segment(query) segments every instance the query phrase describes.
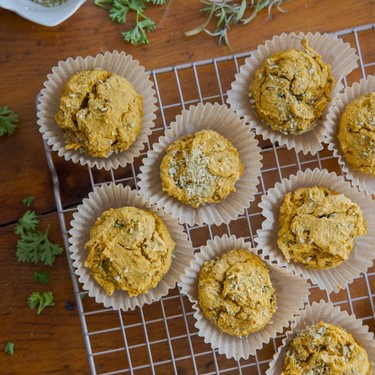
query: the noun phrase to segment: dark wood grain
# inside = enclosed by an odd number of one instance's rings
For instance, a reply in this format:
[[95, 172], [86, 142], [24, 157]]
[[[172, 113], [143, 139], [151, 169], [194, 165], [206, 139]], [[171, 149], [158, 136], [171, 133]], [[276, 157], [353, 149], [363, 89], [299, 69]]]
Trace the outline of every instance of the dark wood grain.
[[[150, 45], [139, 47], [130, 46], [122, 41], [120, 34], [126, 27], [112, 22], [105, 11], [93, 5], [93, 1], [89, 1], [72, 17], [57, 27], [49, 28], [34, 24], [8, 11], [0, 9], [0, 106], [5, 104], [20, 114], [21, 121], [15, 135], [0, 138], [0, 272], [1, 276], [0, 291], [1, 298], [0, 349], [9, 341], [15, 342], [15, 357], [10, 357], [0, 352], [0, 374], [85, 374], [89, 372], [79, 319], [75, 309], [69, 301], [75, 301], [65, 254], [61, 256], [51, 270], [51, 281], [47, 288], [31, 282], [32, 271], [49, 268], [17, 263], [15, 256], [16, 237], [14, 233], [14, 223], [23, 212], [22, 199], [29, 195], [36, 196], [35, 209], [43, 216], [43, 223], [52, 223], [51, 235], [56, 241], [60, 241], [59, 232], [51, 179], [46, 162], [41, 139], [36, 122], [35, 99], [52, 67], [60, 60], [70, 57], [93, 55], [104, 51], [123, 50], [136, 58], [148, 69], [179, 64], [251, 50], [277, 33], [295, 31], [330, 32], [373, 22], [375, 18], [375, 2], [371, 0], [291, 1], [282, 7], [287, 13], [273, 12], [269, 19], [266, 12], [261, 13], [254, 22], [246, 26], [233, 27], [230, 32], [232, 51], [224, 46], [218, 46], [215, 40], [203, 33], [191, 38], [184, 37], [184, 32], [202, 23], [205, 18], [199, 13], [200, 5], [198, 1], [171, 0], [167, 6], [150, 8], [149, 13], [158, 25], [157, 31], [150, 34]], [[80, 174], [81, 167], [57, 160], [65, 183], [63, 193], [66, 206], [79, 202], [86, 193], [86, 182], [74, 177]], [[37, 289], [55, 291], [56, 307], [47, 309], [39, 317], [27, 307], [27, 296]], [[181, 373], [191, 374], [188, 361], [179, 361], [178, 368]], [[213, 371], [212, 362], [202, 360], [202, 371]], [[171, 373], [171, 365], [160, 366], [160, 372]], [[375, 48], [369, 48], [369, 60], [374, 61]], [[361, 290], [365, 286], [358, 284], [353, 290]], [[106, 342], [101, 342], [97, 347], [106, 348]], [[206, 241], [203, 233], [197, 243]], [[144, 353], [139, 349], [138, 356], [141, 360]], [[181, 348], [175, 347], [183, 352], [185, 345], [181, 342]], [[369, 40], [368, 44], [373, 46], [374, 40]]]

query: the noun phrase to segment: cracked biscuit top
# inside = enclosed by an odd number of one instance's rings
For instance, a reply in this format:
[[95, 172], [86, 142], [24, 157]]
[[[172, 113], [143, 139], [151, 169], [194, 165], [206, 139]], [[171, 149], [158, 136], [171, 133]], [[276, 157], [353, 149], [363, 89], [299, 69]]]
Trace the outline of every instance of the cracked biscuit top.
[[90, 232], [90, 240], [84, 245], [87, 252], [87, 258], [84, 264], [91, 272], [93, 277], [104, 289], [108, 295], [112, 295], [115, 290], [127, 291], [130, 296], [136, 296], [142, 293], [147, 293], [150, 289], [155, 287], [170, 268], [172, 260], [172, 253], [175, 247], [175, 243], [172, 238], [165, 223], [154, 213], [147, 210], [131, 207], [123, 207], [116, 209], [110, 209], [102, 214], [96, 221]]
[[124, 77], [98, 69], [79, 72], [69, 79], [60, 98], [59, 110], [55, 117], [56, 123], [64, 130], [66, 137], [66, 149], [81, 150], [93, 157], [108, 157], [112, 152], [117, 151], [121, 152], [127, 150], [134, 142], [141, 130], [143, 113], [143, 98], [135, 90], [132, 84]]
[[355, 340], [351, 334], [339, 326], [323, 322], [318, 323], [305, 328], [296, 333], [296, 335], [287, 348], [282, 375], [372, 375], [372, 365], [365, 350], [359, 342]]
[[361, 172], [375, 176], [375, 92], [371, 92], [360, 97], [354, 100], [348, 104], [341, 118], [339, 127], [338, 138], [341, 149], [347, 161], [352, 167]]
[[221, 258], [206, 261], [201, 269], [198, 284], [198, 299], [199, 305], [206, 318], [218, 327], [222, 331], [231, 335], [240, 336], [245, 336], [260, 330], [268, 324], [276, 309], [276, 294], [271, 282], [268, 269], [264, 262], [257, 256], [246, 250], [231, 250], [222, 255]]
[[292, 260], [316, 268], [332, 268], [347, 260], [353, 248], [355, 237], [366, 234], [366, 224], [359, 206], [344, 195], [324, 187], [314, 186], [301, 188], [286, 194], [280, 209], [278, 238], [277, 244], [288, 262]]
[[314, 121], [321, 116], [331, 99], [330, 94], [334, 84], [330, 65], [323, 62], [320, 55], [308, 46], [307, 40], [303, 39], [301, 43], [303, 50], [291, 49], [275, 53], [264, 61], [261, 67], [257, 71], [249, 93], [251, 103], [255, 105], [256, 114], [274, 130], [286, 134], [302, 134], [312, 129]]
[[203, 130], [191, 135], [180, 138], [173, 142], [167, 149], [160, 166], [160, 174], [162, 185], [162, 189], [172, 196], [184, 203], [190, 205], [195, 208], [208, 203], [216, 203], [221, 201], [231, 193], [236, 190], [234, 185], [243, 173], [243, 165], [239, 157], [238, 152], [229, 140], [213, 130]]

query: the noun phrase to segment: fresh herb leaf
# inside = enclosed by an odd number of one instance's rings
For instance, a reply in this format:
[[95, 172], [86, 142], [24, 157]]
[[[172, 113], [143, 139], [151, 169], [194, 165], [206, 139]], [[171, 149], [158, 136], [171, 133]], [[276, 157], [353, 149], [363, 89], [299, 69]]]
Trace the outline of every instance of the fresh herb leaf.
[[116, 0], [114, 0], [113, 5], [114, 6], [110, 9], [109, 14], [110, 18], [114, 21], [121, 24], [125, 24], [127, 15], [130, 10], [130, 8], [120, 3]]
[[26, 198], [22, 201], [22, 202], [24, 206], [29, 207], [30, 207], [32, 202], [34, 201], [35, 197], [31, 196], [30, 196]]
[[118, 220], [117, 219], [113, 225], [115, 226], [113, 227], [122, 228], [126, 225], [122, 223]]
[[28, 304], [31, 309], [35, 309], [37, 306], [37, 313], [38, 315], [42, 312], [45, 307], [54, 306], [54, 300], [53, 293], [51, 292], [34, 292], [29, 296], [28, 300]]
[[29, 211], [29, 210], [24, 213], [24, 214], [18, 221], [18, 223], [15, 229], [15, 233], [20, 236], [24, 235], [29, 232], [34, 231], [35, 231], [38, 226], [39, 222], [38, 218], [35, 212], [33, 211]]
[[34, 272], [33, 275], [33, 280], [42, 284], [45, 285], [49, 282], [49, 273], [45, 271], [41, 271], [43, 272]]
[[[268, 15], [271, 14], [272, 7], [276, 6], [279, 11], [283, 12], [281, 5], [290, 0], [253, 0], [249, 1], [243, 0], [239, 1], [231, 0], [214, 0], [210, 1], [204, 0], [200, 0], [205, 6], [201, 8], [201, 12], [207, 14], [207, 18], [205, 22], [199, 26], [185, 33], [186, 36], [192, 36], [204, 31], [210, 35], [218, 38], [219, 45], [223, 42], [230, 48], [228, 36], [228, 32], [231, 26], [237, 23], [247, 24], [253, 20], [261, 10], [268, 7]], [[212, 31], [207, 29], [207, 27], [213, 18], [216, 18], [216, 28]], [[245, 14], [247, 10], [251, 11], [250, 15], [246, 17]]]
[[14, 355], [14, 343], [9, 341], [9, 343], [8, 341], [4, 348], [4, 352], [8, 354], [9, 355]]
[[52, 266], [55, 261], [56, 256], [62, 253], [63, 251], [62, 247], [49, 241], [48, 236], [50, 226], [49, 225], [44, 233], [39, 231], [31, 232], [27, 232], [23, 233], [17, 243], [17, 250], [16, 255], [19, 262], [34, 263], [41, 262], [46, 265]]
[[134, 45], [144, 45], [149, 44], [149, 40], [146, 34], [156, 29], [156, 23], [153, 21], [144, 14], [148, 3], [155, 5], [164, 5], [167, 0], [95, 0], [96, 5], [105, 9], [109, 10], [109, 17], [115, 22], [122, 24], [126, 24], [128, 14], [131, 12], [135, 13], [135, 26], [127, 31], [121, 33], [124, 40]]
[[19, 115], [11, 110], [6, 106], [2, 106], [4, 107], [0, 107], [0, 136], [2, 136], [6, 134], [11, 134], [15, 132], [16, 126], [19, 122]]

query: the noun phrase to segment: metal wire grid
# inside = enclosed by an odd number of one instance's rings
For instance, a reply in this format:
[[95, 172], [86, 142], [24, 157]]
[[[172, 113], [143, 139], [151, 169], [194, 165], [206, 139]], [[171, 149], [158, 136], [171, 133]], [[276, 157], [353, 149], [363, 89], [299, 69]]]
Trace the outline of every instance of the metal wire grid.
[[[69, 256], [68, 229], [72, 213], [76, 210], [76, 206], [67, 208], [63, 205], [58, 171], [51, 148], [45, 142], [45, 149], [48, 165], [52, 175], [57, 209], [74, 289], [76, 297], [76, 301], [87, 351], [91, 374], [170, 374], [264, 374], [268, 364], [284, 336], [280, 334], [254, 356], [237, 362], [220, 355], [199, 337], [195, 328], [192, 308], [187, 298], [176, 287], [170, 294], [159, 301], [131, 312], [114, 311], [96, 303], [90, 298], [85, 298], [86, 292], [82, 290], [76, 276]], [[156, 87], [159, 110], [158, 122], [152, 133], [157, 137], [166, 129], [173, 116], [184, 108], [199, 102], [217, 101], [225, 104], [225, 93], [233, 76], [222, 70], [222, 65], [232, 65], [232, 71], [237, 72], [245, 57], [250, 56], [251, 52], [172, 67], [158, 69], [151, 72], [151, 77]], [[267, 142], [261, 142], [263, 158], [263, 167], [256, 199], [238, 220], [219, 227], [209, 225], [190, 227], [186, 225], [186, 231], [196, 250], [208, 239], [225, 233], [244, 237], [254, 245], [254, 238], [263, 218], [257, 204], [261, 195], [277, 181], [299, 170], [316, 167], [339, 171], [337, 162], [326, 149], [313, 157], [300, 154]], [[337, 294], [329, 294], [321, 291], [315, 286], [311, 287], [310, 301], [324, 299], [342, 307], [350, 313], [354, 313], [374, 330], [375, 266], [368, 273], [356, 279], [353, 284]], [[375, 70], [375, 61], [365, 61], [362, 51], [361, 38], [365, 33], [368, 40], [375, 40], [375, 23], [333, 33], [338, 37], [346, 38], [355, 44], [360, 60], [359, 74], [364, 78], [369, 71]], [[118, 175], [118, 171], [110, 170], [103, 181], [103, 176], [97, 177], [96, 171], [87, 168], [90, 191], [96, 186], [106, 182], [117, 182], [137, 188], [137, 173], [142, 158], [146, 156], [147, 149], [131, 166], [128, 175]], [[184, 89], [182, 80], [187, 71], [189, 83], [195, 85], [194, 97]], [[209, 81], [202, 82], [201, 67], [207, 75], [207, 68], [213, 70]], [[176, 86], [175, 96], [169, 94], [172, 81]], [[147, 145], [149, 149], [155, 137], [151, 137]], [[212, 95], [212, 82], [215, 82], [215, 91]], [[205, 95], [207, 87], [211, 93]]]

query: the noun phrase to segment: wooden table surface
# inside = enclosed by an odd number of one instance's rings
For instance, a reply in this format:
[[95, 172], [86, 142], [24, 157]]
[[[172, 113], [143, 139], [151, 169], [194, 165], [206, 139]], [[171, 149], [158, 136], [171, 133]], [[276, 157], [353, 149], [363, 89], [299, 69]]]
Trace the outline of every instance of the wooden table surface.
[[[157, 23], [158, 29], [150, 35], [150, 42], [148, 46], [133, 47], [123, 42], [119, 33], [126, 27], [111, 22], [106, 12], [88, 1], [69, 19], [60, 25], [52, 28], [43, 27], [28, 21], [11, 12], [0, 9], [0, 39], [1, 43], [0, 66], [0, 106], [6, 105], [20, 114], [20, 123], [15, 134], [0, 138], [0, 270], [1, 278], [0, 289], [1, 301], [0, 348], [4, 347], [7, 341], [15, 342], [15, 353], [13, 357], [0, 353], [0, 374], [88, 374], [89, 370], [80, 323], [74, 304], [74, 295], [65, 255], [60, 256], [53, 268], [18, 263], [15, 256], [17, 238], [14, 232], [15, 223], [25, 209], [20, 201], [31, 194], [36, 197], [34, 206], [43, 224], [51, 223], [51, 239], [61, 243], [50, 174], [47, 166], [41, 138], [36, 124], [35, 99], [52, 67], [59, 61], [69, 57], [93, 55], [104, 51], [123, 50], [138, 59], [147, 69], [151, 69], [247, 51], [252, 49], [275, 34], [294, 31], [330, 32], [370, 23], [375, 20], [375, 0], [351, 0], [293, 0], [283, 6], [285, 13], [274, 11], [269, 19], [264, 11], [250, 25], [233, 27], [230, 32], [232, 51], [224, 46], [218, 46], [215, 40], [203, 33], [191, 38], [184, 37], [184, 32], [200, 24], [205, 18], [199, 13], [200, 3], [196, 1], [170, 0], [166, 6], [149, 8], [149, 14]], [[49, 270], [51, 279], [49, 287], [55, 294], [56, 306], [46, 310], [39, 316], [27, 306], [27, 297], [40, 286], [31, 281], [31, 275], [36, 270]], [[69, 192], [69, 199], [72, 204], [78, 202], [77, 181], [66, 179], [65, 184]], [[73, 163], [66, 163], [66, 168], [74, 170]]]

